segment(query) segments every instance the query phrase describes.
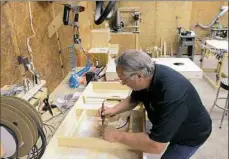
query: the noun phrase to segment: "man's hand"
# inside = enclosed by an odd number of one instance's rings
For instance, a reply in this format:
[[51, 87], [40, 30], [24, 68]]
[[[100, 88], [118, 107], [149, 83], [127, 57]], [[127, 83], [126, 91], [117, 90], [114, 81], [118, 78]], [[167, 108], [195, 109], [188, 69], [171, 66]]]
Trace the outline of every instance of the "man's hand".
[[120, 136], [120, 131], [115, 128], [111, 127], [109, 127], [109, 126], [105, 128], [104, 131], [104, 139], [110, 142], [117, 142], [118, 140], [119, 134]]
[[[115, 111], [113, 107], [111, 108], [110, 107], [106, 107], [105, 105], [104, 110], [103, 112], [101, 112], [102, 111], [102, 108], [99, 109], [99, 116], [104, 115], [105, 117], [111, 117], [111, 116], [114, 116], [116, 112]], [[102, 114], [101, 114], [102, 113]]]

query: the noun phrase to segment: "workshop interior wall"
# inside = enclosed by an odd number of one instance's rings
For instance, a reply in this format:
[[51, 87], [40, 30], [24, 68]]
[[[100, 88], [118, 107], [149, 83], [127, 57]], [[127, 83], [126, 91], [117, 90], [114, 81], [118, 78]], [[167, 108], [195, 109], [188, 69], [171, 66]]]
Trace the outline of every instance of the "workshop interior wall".
[[[33, 61], [34, 65], [39, 73], [42, 79], [46, 80], [49, 91], [52, 91], [61, 81], [67, 74], [69, 72], [70, 60], [69, 51], [67, 47], [73, 44], [73, 31], [72, 27], [63, 25], [58, 29], [60, 43], [62, 52], [62, 56], [64, 67], [64, 77], [62, 73], [60, 61], [58, 50], [58, 43], [56, 35], [53, 35], [50, 39], [48, 36], [48, 27], [54, 18], [52, 12], [52, 4], [54, 9], [55, 15], [57, 15], [63, 8], [63, 2], [31, 2], [31, 7], [33, 19], [33, 24], [36, 35], [30, 39], [30, 45], [32, 49]], [[16, 84], [22, 84], [23, 77], [21, 76], [19, 66], [17, 60], [17, 56], [23, 56], [30, 57], [27, 50], [26, 40], [28, 37], [33, 35], [30, 24], [29, 11], [29, 2], [8, 2], [1, 5], [1, 76], [1, 87], [5, 85]], [[91, 28], [90, 23], [92, 19], [92, 15], [91, 10], [87, 10], [87, 8], [90, 3], [84, 2], [77, 2], [86, 7], [84, 12], [80, 13], [79, 22], [81, 26], [80, 30], [83, 47], [86, 49], [88, 49], [90, 45], [90, 34], [88, 34]], [[27, 77], [29, 77], [30, 73], [26, 73]]]
[[[133, 2], [128, 2], [119, 2], [120, 7], [140, 7], [141, 14], [142, 20], [140, 27], [141, 31], [140, 40], [140, 46], [144, 49], [155, 46], [160, 46], [161, 37], [163, 42], [166, 42], [167, 46], [167, 53], [170, 53], [171, 44], [172, 44], [173, 52], [176, 52], [177, 44], [178, 44], [177, 27], [178, 26], [182, 27], [188, 30], [192, 28], [192, 26], [198, 22], [202, 24], [209, 24], [218, 13], [220, 13], [220, 7], [224, 5], [228, 5], [228, 1], [213, 1], [215, 2], [209, 1], [200, 2], [192, 1], [156, 1], [152, 2], [148, 1], [140, 2], [131, 1]], [[209, 30], [202, 30], [197, 27], [196, 32], [199, 37], [203, 37], [209, 34]], [[228, 27], [228, 12], [222, 17], [220, 18], [220, 22]], [[199, 55], [199, 49], [197, 48], [195, 53]]]
[[[202, 24], [209, 24], [220, 11], [220, 7], [223, 5], [227, 5], [228, 1], [206, 1], [202, 2], [190, 1], [166, 1], [149, 1], [139, 2], [129, 1], [121, 2], [117, 2], [116, 7], [140, 7], [142, 20], [141, 25], [140, 45], [143, 49], [157, 45], [160, 46], [160, 38], [167, 42], [167, 53], [170, 52], [170, 44], [173, 44], [173, 51], [175, 53], [178, 40], [177, 35], [177, 26], [183, 27], [186, 29], [190, 29], [194, 24], [198, 22]], [[67, 74], [69, 70], [70, 59], [68, 47], [73, 44], [72, 27], [62, 25], [58, 30], [64, 68], [64, 77], [62, 74], [58, 50], [58, 42], [56, 37], [54, 34], [50, 39], [48, 36], [48, 26], [54, 18], [52, 12], [52, 4], [56, 16], [63, 8], [63, 2], [31, 2], [31, 6], [33, 18], [33, 23], [36, 34], [35, 37], [30, 39], [30, 46], [32, 47], [34, 60], [34, 64], [41, 76], [41, 78], [47, 81], [47, 86], [51, 92]], [[17, 56], [20, 55], [29, 57], [26, 44], [26, 38], [33, 34], [30, 25], [28, 2], [7, 2], [6, 4], [2, 4], [1, 10], [1, 87], [5, 85], [19, 83], [21, 82], [22, 78], [17, 62]], [[71, 2], [85, 6], [85, 11], [80, 13], [79, 21], [80, 29], [80, 34], [83, 46], [86, 50], [90, 48], [90, 29], [104, 27], [104, 25], [96, 26], [94, 23], [94, 11], [95, 3], [93, 2], [81, 1], [83, 2]], [[86, 58], [81, 52], [77, 52], [77, 62], [82, 66], [84, 66], [86, 62]], [[205, 37], [209, 32], [209, 30], [202, 30], [197, 27], [196, 32], [199, 37]], [[219, 19], [223, 24], [228, 26], [228, 13]], [[199, 53], [198, 47], [195, 53]], [[126, 44], [131, 41], [126, 40]]]
[[[191, 19], [190, 26], [191, 27], [197, 23], [199, 23], [203, 25], [207, 25], [211, 23], [216, 16], [220, 13], [220, 8], [223, 6], [228, 6], [228, 1], [224, 1], [199, 1], [193, 2], [192, 7], [192, 15]], [[202, 29], [198, 27], [195, 30], [196, 33], [198, 37], [203, 38], [209, 35], [210, 31], [210, 29]], [[227, 26], [228, 26], [228, 13], [225, 13], [219, 20], [220, 24]], [[196, 48], [196, 53], [200, 53], [200, 49], [196, 42], [195, 50]]]

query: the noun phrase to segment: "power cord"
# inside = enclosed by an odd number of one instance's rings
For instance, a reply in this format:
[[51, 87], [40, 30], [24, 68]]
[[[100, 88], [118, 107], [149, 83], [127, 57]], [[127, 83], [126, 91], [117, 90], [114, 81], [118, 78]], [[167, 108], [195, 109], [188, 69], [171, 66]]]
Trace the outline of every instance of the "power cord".
[[126, 122], [121, 126], [115, 129], [120, 129], [126, 126], [127, 124], [130, 120], [130, 116], [128, 116]]

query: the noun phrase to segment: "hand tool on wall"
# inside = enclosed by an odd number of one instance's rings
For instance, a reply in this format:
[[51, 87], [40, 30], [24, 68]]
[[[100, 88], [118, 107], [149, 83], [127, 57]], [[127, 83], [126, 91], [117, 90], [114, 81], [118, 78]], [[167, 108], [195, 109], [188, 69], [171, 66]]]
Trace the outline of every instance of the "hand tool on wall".
[[[73, 38], [74, 44], [79, 44], [81, 43], [81, 39], [79, 37], [79, 29], [78, 31], [79, 26], [78, 21], [79, 23], [79, 12], [83, 12], [85, 9], [85, 7], [76, 5], [64, 4], [64, 10], [63, 21], [64, 25], [69, 25], [74, 27], [73, 30], [74, 28], [74, 33]], [[70, 13], [72, 13], [74, 17], [74, 19], [72, 22], [70, 19]]]
[[40, 77], [33, 64], [30, 62], [29, 61], [28, 57], [24, 57], [23, 59], [23, 63], [26, 71], [30, 71], [30, 74], [31, 72], [33, 79], [32, 77], [33, 81], [33, 85], [38, 84], [40, 84]]

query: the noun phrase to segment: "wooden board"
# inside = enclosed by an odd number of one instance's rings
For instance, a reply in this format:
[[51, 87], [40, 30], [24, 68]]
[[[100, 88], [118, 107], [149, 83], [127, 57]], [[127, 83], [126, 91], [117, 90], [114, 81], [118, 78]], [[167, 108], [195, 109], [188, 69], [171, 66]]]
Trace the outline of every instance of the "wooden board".
[[91, 48], [88, 52], [91, 56], [92, 54], [92, 60], [94, 64], [95, 67], [96, 65], [96, 61], [95, 63], [96, 59], [98, 62], [98, 66], [106, 66], [108, 61], [109, 52], [109, 48], [107, 47], [103, 48]]
[[94, 29], [92, 30], [91, 31], [91, 48], [99, 48], [108, 47], [108, 43], [110, 42], [110, 30], [108, 29]]
[[63, 9], [62, 9], [53, 20], [49, 26], [48, 27], [48, 35], [50, 39], [53, 35], [60, 27], [63, 23], [63, 19], [62, 21], [63, 17]]
[[33, 87], [27, 92], [26, 93], [22, 92], [17, 95], [17, 97], [19, 97], [27, 101], [33, 97], [46, 83], [46, 81], [45, 80], [41, 80], [39, 84], [35, 84], [34, 87]]
[[110, 44], [110, 42], [108, 46], [109, 48], [109, 56], [112, 58], [114, 58], [118, 56], [119, 52], [119, 44]]
[[[157, 64], [160, 64], [165, 65], [172, 68], [173, 69], [177, 71], [183, 75], [188, 79], [198, 78], [202, 78], [203, 72], [195, 63], [188, 58], [152, 58], [152, 60], [156, 61]], [[112, 60], [108, 62], [106, 73], [106, 79], [109, 81], [113, 81], [118, 80], [118, 76], [116, 72], [115, 65], [113, 59], [110, 59]], [[181, 63], [183, 65], [174, 65], [177, 63]]]
[[140, 35], [138, 33], [134, 34], [136, 33], [127, 32], [123, 32], [121, 33], [111, 33], [111, 40], [110, 42], [115, 44], [119, 44], [119, 54], [128, 49], [139, 49], [140, 47], [139, 41], [139, 37]]
[[[102, 102], [107, 100], [112, 101], [120, 101], [126, 98], [131, 92], [130, 88], [129, 88], [126, 86], [122, 85], [118, 82], [90, 82], [82, 94], [82, 96], [78, 99], [77, 103], [77, 108], [100, 109]], [[108, 101], [107, 106], [111, 104]]]
[[[120, 143], [111, 143], [107, 141], [105, 141], [101, 135], [100, 128], [101, 130], [101, 119], [97, 110], [80, 110], [78, 111], [82, 112], [80, 116], [78, 121], [73, 121], [72, 124], [71, 128], [74, 128], [65, 135], [67, 136], [62, 136], [58, 137], [58, 140], [59, 146], [70, 147], [86, 148], [101, 149], [107, 150], [110, 149], [127, 149], [131, 150], [132, 148]], [[128, 116], [130, 115], [130, 121], [132, 121], [125, 126], [125, 127], [120, 129], [120, 131], [137, 132], [143, 132], [143, 125], [141, 122], [143, 117], [143, 113], [144, 112], [135, 110], [135, 112], [124, 115], [120, 115], [119, 117], [114, 120], [109, 120], [109, 118], [104, 121], [109, 125], [107, 126], [117, 127], [115, 128], [120, 127], [124, 125], [127, 121]], [[95, 143], [93, 144], [90, 143]]]

